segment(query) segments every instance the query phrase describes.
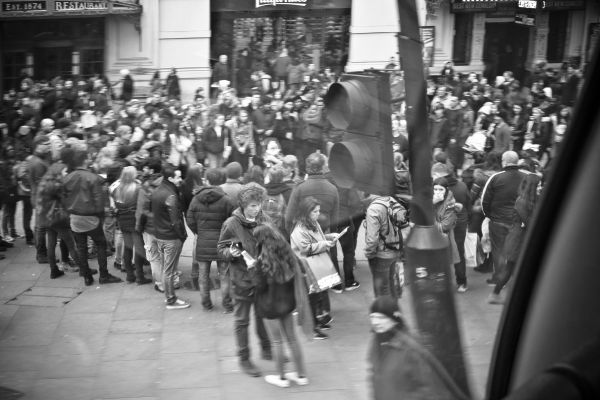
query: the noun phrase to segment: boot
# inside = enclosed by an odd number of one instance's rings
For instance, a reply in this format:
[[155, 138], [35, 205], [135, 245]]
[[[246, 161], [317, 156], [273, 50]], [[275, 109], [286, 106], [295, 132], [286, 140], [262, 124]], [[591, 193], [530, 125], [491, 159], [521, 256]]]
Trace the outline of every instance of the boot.
[[55, 265], [51, 267], [51, 271], [50, 276], [51, 279], [55, 279], [60, 277], [64, 275], [65, 273], [59, 269], [57, 269], [59, 268]]

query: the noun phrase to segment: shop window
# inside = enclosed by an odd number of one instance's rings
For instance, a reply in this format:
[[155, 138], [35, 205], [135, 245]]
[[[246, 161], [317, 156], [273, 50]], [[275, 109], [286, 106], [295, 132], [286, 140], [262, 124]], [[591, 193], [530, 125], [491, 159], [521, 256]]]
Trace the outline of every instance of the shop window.
[[568, 22], [569, 12], [554, 11], [556, 12], [549, 12], [549, 31], [547, 43], [547, 58], [548, 62], [555, 63], [565, 61], [565, 48], [568, 26]]
[[454, 31], [453, 52], [452, 59], [455, 65], [466, 65], [470, 63], [473, 22], [473, 15], [469, 13], [458, 13], [453, 15], [455, 18]]
[[18, 89], [20, 85], [20, 77], [22, 72], [26, 67], [26, 52], [4, 52], [2, 56], [3, 60], [2, 74], [3, 86], [4, 90], [14, 89]]

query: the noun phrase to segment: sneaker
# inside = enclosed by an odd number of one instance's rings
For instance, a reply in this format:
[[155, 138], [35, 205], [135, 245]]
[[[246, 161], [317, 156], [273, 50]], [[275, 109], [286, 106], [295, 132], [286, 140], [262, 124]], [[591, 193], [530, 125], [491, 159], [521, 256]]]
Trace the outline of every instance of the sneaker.
[[99, 279], [99, 283], [102, 284], [106, 284], [117, 283], [122, 282], [121, 278], [116, 277], [112, 275], [109, 274], [105, 276], [101, 276]]
[[13, 243], [15, 240], [16, 239], [11, 236], [4, 236], [2, 240], [3, 240], [8, 243]]
[[223, 312], [223, 314], [232, 314], [234, 310], [233, 307], [228, 307], [226, 306]]
[[327, 323], [321, 323], [318, 325], [318, 329], [323, 330], [329, 330], [331, 329], [331, 325]]
[[468, 289], [466, 284], [460, 284], [462, 285], [458, 285], [457, 292], [460, 293], [465, 293]]
[[278, 387], [285, 388], [291, 387], [290, 386], [290, 381], [287, 379], [283, 379], [278, 375], [266, 375], [264, 380], [268, 383]]
[[156, 283], [154, 285], [154, 290], [158, 291], [156, 292], [164, 293], [164, 288], [163, 290], [162, 285], [160, 285]]
[[488, 297], [488, 300], [487, 300], [489, 304], [494, 304], [501, 305], [505, 303], [505, 301], [504, 297], [500, 294], [491, 293]]
[[486, 278], [486, 283], [491, 287], [495, 287], [497, 282], [496, 281], [495, 279], [491, 278], [487, 279]]
[[300, 386], [308, 385], [309, 382], [307, 377], [299, 377], [297, 372], [289, 372], [284, 374], [286, 379], [295, 383]]
[[329, 314], [323, 314], [322, 316], [318, 317], [317, 318], [319, 323], [322, 324], [331, 324], [333, 321], [333, 317]]
[[249, 360], [240, 360], [240, 366], [242, 371], [248, 375], [253, 377], [257, 377], [261, 376], [261, 373], [259, 369]]
[[352, 291], [357, 289], [360, 287], [360, 283], [356, 281], [354, 281], [345, 285], [345, 290], [348, 291]]
[[341, 284], [339, 284], [331, 288], [332, 291], [338, 294], [339, 294], [343, 293], [343, 289]]
[[328, 339], [329, 337], [328, 335], [322, 332], [318, 329], [315, 329], [314, 332], [313, 339], [317, 340], [321, 340]]
[[169, 309], [182, 309], [189, 308], [191, 304], [181, 299], [178, 299], [174, 301], [176, 302], [171, 303], [167, 303], [166, 308]]

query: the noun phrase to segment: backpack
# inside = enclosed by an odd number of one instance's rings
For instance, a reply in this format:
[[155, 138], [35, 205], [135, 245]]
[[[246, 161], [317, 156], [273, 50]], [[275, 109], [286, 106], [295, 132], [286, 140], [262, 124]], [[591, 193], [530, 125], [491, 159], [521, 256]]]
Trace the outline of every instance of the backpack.
[[373, 201], [371, 204], [378, 204], [386, 208], [387, 212], [387, 226], [383, 234], [380, 230], [380, 238], [386, 248], [391, 250], [400, 251], [403, 247], [403, 239], [401, 231], [403, 227], [405, 227], [408, 222], [407, 217], [407, 210], [397, 201], [391, 196], [387, 201], [380, 198]]
[[277, 227], [281, 232], [285, 232], [285, 224], [284, 219], [286, 208], [286, 204], [283, 195], [280, 193], [276, 195], [267, 195], [262, 205], [262, 212], [269, 217], [273, 225]]

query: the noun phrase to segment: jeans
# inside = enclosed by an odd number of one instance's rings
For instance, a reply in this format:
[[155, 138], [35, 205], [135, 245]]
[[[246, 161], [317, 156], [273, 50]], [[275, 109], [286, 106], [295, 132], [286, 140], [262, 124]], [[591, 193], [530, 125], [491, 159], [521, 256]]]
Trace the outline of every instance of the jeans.
[[48, 250], [46, 244], [46, 240], [47, 228], [39, 226], [39, 215], [36, 211], [36, 216], [35, 237], [36, 257], [38, 261], [42, 258], [48, 257]]
[[[229, 271], [229, 265], [227, 262], [220, 260], [216, 260], [221, 286], [222, 304], [225, 309], [232, 309], [231, 282]], [[210, 268], [213, 261], [197, 261], [199, 269], [199, 284], [202, 303], [203, 307], [209, 307], [213, 305], [210, 297]]]
[[[355, 261], [355, 252], [354, 227], [351, 219], [349, 222], [349, 228], [345, 235], [342, 236], [339, 240], [343, 255], [343, 276], [346, 287], [347, 286], [353, 283], [355, 279], [353, 272]], [[339, 267], [339, 263], [337, 259], [337, 250], [333, 263], [338, 273], [340, 273]], [[335, 247], [330, 249], [331, 252]], [[340, 224], [342, 227], [344, 224]]]
[[16, 210], [16, 205], [18, 200], [16, 195], [9, 195], [4, 201], [2, 211], [2, 232], [4, 236], [16, 236], [15, 216]]
[[[251, 308], [254, 302], [253, 300], [246, 300], [236, 299], [234, 305], [234, 331], [236, 336], [236, 340], [238, 348], [238, 353], [240, 360], [248, 360], [250, 356], [249, 341], [248, 332], [250, 313]], [[271, 344], [262, 318], [257, 317], [255, 312], [256, 331], [260, 341], [261, 345], [263, 351], [271, 351]]]
[[112, 216], [106, 216], [104, 220], [103, 228], [107, 242], [108, 249], [115, 249], [116, 218]]
[[372, 274], [374, 294], [376, 298], [383, 295], [390, 295], [393, 297], [398, 298], [399, 295], [396, 291], [396, 286], [393, 281], [395, 276], [395, 268], [396, 258], [373, 258], [368, 260], [370, 269]]
[[306, 376], [306, 371], [302, 349], [296, 335], [294, 324], [294, 317], [291, 313], [279, 319], [265, 319], [264, 323], [270, 338], [278, 372], [281, 377], [284, 377], [284, 363], [283, 342], [284, 338], [289, 345], [297, 372], [300, 377]]
[[[48, 256], [51, 269], [57, 269], [56, 260], [56, 249], [57, 239], [60, 239], [61, 243], [61, 260], [64, 262], [68, 262], [69, 253], [71, 254], [76, 263], [76, 265], [80, 267], [80, 259], [77, 252], [74, 237], [69, 227], [61, 227], [59, 228], [47, 227], [47, 241]], [[66, 255], [63, 250], [63, 246], [66, 246], [67, 250]]]
[[80, 261], [80, 271], [83, 276], [91, 276], [88, 261], [88, 248], [87, 237], [89, 236], [95, 244], [97, 251], [97, 255], [100, 278], [110, 276], [107, 267], [107, 245], [102, 227], [103, 223], [101, 219], [100, 222], [96, 228], [86, 232], [73, 232], [77, 249], [77, 251]]
[[315, 293], [310, 293], [308, 297], [315, 326], [318, 326], [318, 318], [330, 314], [330, 301], [328, 291], [324, 291]]
[[491, 244], [491, 255], [494, 267], [494, 273], [492, 279], [496, 281], [498, 272], [506, 263], [506, 255], [504, 251], [505, 245], [505, 241], [511, 226], [510, 224], [490, 221], [489, 226], [489, 232]]
[[115, 256], [115, 263], [122, 264], [123, 264], [124, 243], [124, 239], [123, 234], [119, 228], [116, 228], [114, 232], [114, 236]]
[[175, 292], [175, 277], [177, 270], [179, 259], [183, 246], [183, 242], [179, 239], [164, 240], [156, 238], [157, 246], [160, 259], [161, 269], [163, 276], [163, 285], [165, 296], [167, 300], [167, 304], [173, 304], [177, 299]]
[[[16, 201], [21, 201], [23, 205], [23, 214], [22, 216], [23, 228], [26, 240], [30, 241], [34, 239], [34, 235], [31, 227], [32, 211], [32, 207], [31, 203], [30, 196], [18, 196]], [[14, 220], [15, 211], [13, 209], [12, 219]], [[15, 204], [15, 209], [16, 211], [16, 202]]]
[[[136, 279], [141, 280], [144, 276], [143, 270], [144, 254], [144, 248], [142, 236], [139, 232], [132, 231], [128, 232], [123, 230], [124, 247], [123, 254], [123, 265], [127, 274], [127, 280], [131, 282]], [[132, 263], [132, 259], [134, 260], [135, 272]]]
[[460, 259], [458, 263], [454, 264], [455, 277], [457, 285], [467, 285], [466, 271], [465, 252], [464, 247], [467, 229], [467, 225], [456, 225], [454, 229], [454, 233], [455, 241], [457, 246]]
[[147, 232], [143, 232], [144, 249], [146, 253], [146, 257], [150, 264], [153, 279], [155, 283], [160, 283], [162, 286], [163, 278], [162, 268], [161, 261], [161, 256], [158, 250], [158, 245], [157, 240], [154, 235]]

